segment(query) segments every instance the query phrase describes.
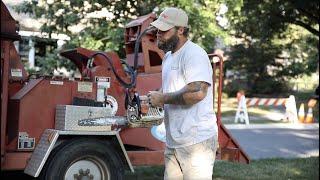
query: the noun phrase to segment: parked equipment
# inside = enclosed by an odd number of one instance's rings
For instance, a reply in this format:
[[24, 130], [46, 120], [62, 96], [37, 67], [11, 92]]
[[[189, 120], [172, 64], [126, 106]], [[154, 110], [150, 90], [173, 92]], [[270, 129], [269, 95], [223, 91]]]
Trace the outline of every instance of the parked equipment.
[[[125, 39], [126, 61], [121, 60], [115, 52], [102, 52], [79, 48], [62, 52], [61, 55], [67, 58], [75, 64], [81, 73], [81, 78], [72, 79], [54, 76], [43, 76], [33, 77], [26, 72], [13, 43], [20, 39], [17, 30], [17, 23], [11, 16], [5, 5], [1, 1], [1, 162], [1, 170], [23, 170], [27, 174], [44, 179], [90, 178], [107, 179], [122, 179], [125, 169], [134, 171], [133, 166], [144, 165], [162, 165], [164, 161], [163, 153], [165, 145], [162, 139], [151, 133], [151, 129], [162, 123], [163, 109], [149, 107], [145, 100], [145, 95], [150, 91], [161, 87], [161, 65], [164, 54], [156, 45], [156, 35], [147, 27], [157, 17], [153, 14], [142, 16], [132, 21], [125, 26]], [[209, 54], [210, 57], [218, 57], [218, 62], [213, 61], [214, 77], [217, 83], [217, 117], [219, 129], [219, 147], [217, 158], [236, 162], [249, 163], [248, 157], [221, 122], [221, 102], [223, 75], [223, 60], [221, 56], [214, 54]]]

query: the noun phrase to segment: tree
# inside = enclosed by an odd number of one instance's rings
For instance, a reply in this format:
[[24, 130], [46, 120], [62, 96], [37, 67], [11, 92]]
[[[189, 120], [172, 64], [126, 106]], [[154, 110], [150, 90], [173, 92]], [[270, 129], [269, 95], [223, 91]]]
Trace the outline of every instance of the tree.
[[219, 9], [219, 5], [224, 3], [229, 5], [229, 9], [228, 13], [231, 14], [242, 5], [242, 0], [216, 0], [212, 1], [208, 0], [199, 0], [194, 2], [187, 0], [171, 0], [167, 1], [161, 0], [130, 0], [126, 1], [110, 0], [88, 0], [84, 1], [80, 0], [67, 0], [57, 1], [51, 0], [47, 1], [43, 0], [33, 1], [25, 1], [20, 5], [15, 8], [18, 12], [28, 13], [32, 15], [36, 18], [42, 18], [44, 21], [41, 31], [49, 33], [63, 33], [69, 35], [72, 39], [69, 43], [69, 47], [73, 47], [80, 46], [92, 49], [105, 51], [112, 50], [117, 51], [120, 57], [124, 58], [123, 31], [124, 25], [131, 20], [139, 16], [154, 12], [159, 13], [167, 6], [175, 6], [185, 9], [188, 13], [190, 18], [191, 34], [191, 38], [202, 45], [206, 50], [211, 51], [214, 46], [214, 38], [218, 36], [225, 39], [228, 37], [228, 33], [224, 29], [217, 25], [215, 18], [216, 13]]
[[241, 42], [234, 45], [229, 53], [231, 61], [226, 63], [227, 68], [239, 71], [245, 72], [249, 86], [249, 93], [279, 93], [287, 90], [285, 82], [291, 77], [295, 78], [305, 74], [309, 74], [316, 71], [317, 66], [319, 59], [319, 48], [318, 44], [319, 40], [318, 33], [319, 35], [319, 2], [315, 0], [306, 1], [298, 0], [294, 1], [286, 0], [280, 0], [272, 1], [266, 0], [260, 1], [244, 0], [240, 15], [232, 21], [233, 35]]
[[[59, 1], [49, 0], [41, 0], [37, 1], [27, 1], [15, 8], [20, 12], [29, 13], [44, 20], [44, 24], [41, 28], [42, 32], [53, 33], [63, 33], [69, 35], [71, 39], [66, 48], [83, 47], [95, 50], [107, 51], [112, 50], [116, 51], [121, 58], [125, 58], [123, 38], [125, 24], [139, 16], [147, 14], [153, 11], [159, 14], [166, 6], [175, 6], [183, 9], [189, 14], [190, 38], [210, 52], [215, 48], [217, 39], [222, 39], [226, 45], [231, 44], [229, 55], [230, 60], [226, 64], [226, 68], [243, 72], [248, 79], [248, 85], [253, 93], [273, 93], [276, 86], [284, 91], [287, 90], [285, 82], [291, 77], [297, 77], [303, 74], [307, 74], [315, 71], [318, 60], [318, 37], [319, 27], [318, 23], [319, 17], [319, 2], [314, 0], [306, 1], [298, 0], [294, 1], [286, 0], [265, 0], [261, 1], [245, 0], [199, 0], [195, 1], [185, 0], [132, 0], [126, 1], [110, 0], [106, 1], [100, 0], [63, 0]], [[228, 19], [224, 27], [217, 21], [218, 17]], [[221, 12], [223, 5], [228, 8], [226, 12]], [[239, 42], [233, 44], [233, 37]]]

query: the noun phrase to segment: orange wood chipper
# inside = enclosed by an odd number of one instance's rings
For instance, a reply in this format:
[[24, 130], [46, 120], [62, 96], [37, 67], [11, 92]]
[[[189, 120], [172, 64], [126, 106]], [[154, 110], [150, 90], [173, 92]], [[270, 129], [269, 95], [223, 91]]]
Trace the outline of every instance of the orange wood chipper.
[[[147, 27], [157, 18], [153, 13], [137, 18], [126, 25], [124, 37], [125, 42], [126, 60], [121, 60], [115, 52], [103, 52], [90, 50], [83, 48], [78, 48], [61, 52], [61, 56], [65, 57], [74, 63], [81, 73], [81, 78], [68, 78], [53, 76], [32, 76], [27, 73], [15, 48], [13, 42], [20, 39], [17, 29], [17, 22], [13, 19], [5, 5], [1, 1], [1, 171], [14, 170], [22, 170], [31, 176], [46, 179], [81, 179], [85, 177], [90, 179], [122, 179], [125, 170], [135, 171], [133, 166], [146, 165], [162, 165], [164, 161], [163, 153], [165, 145], [164, 131], [162, 121], [164, 111], [160, 108], [149, 107], [145, 95], [150, 91], [161, 87], [161, 65], [164, 54], [156, 45], [156, 35]], [[249, 158], [221, 122], [221, 102], [223, 75], [223, 58], [216, 54], [208, 54], [212, 61], [212, 67], [214, 71], [215, 89], [215, 106], [219, 131], [219, 149], [217, 153], [217, 159], [245, 163], [249, 163]]]

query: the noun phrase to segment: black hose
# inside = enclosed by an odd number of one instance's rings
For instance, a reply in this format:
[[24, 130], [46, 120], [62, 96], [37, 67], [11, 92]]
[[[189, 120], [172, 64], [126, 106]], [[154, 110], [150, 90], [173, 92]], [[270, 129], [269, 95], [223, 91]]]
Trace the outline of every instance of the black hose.
[[130, 76], [130, 81], [129, 83], [124, 81], [117, 73], [112, 63], [112, 60], [103, 52], [97, 52], [90, 56], [89, 59], [90, 59], [96, 56], [97, 55], [101, 55], [106, 59], [110, 66], [112, 70], [112, 71], [116, 77], [117, 80], [126, 88], [132, 88], [136, 86], [137, 69], [138, 61], [138, 55], [140, 46], [140, 42], [143, 35], [145, 35], [147, 31], [151, 29], [151, 27], [146, 29], [141, 33], [140, 33], [135, 43], [134, 56], [134, 64], [133, 68], [132, 68], [128, 66], [128, 72]]
[[131, 79], [130, 83], [125, 82], [118, 74], [115, 69], [112, 63], [112, 61], [107, 55], [102, 52], [97, 52], [95, 53], [91, 56], [88, 58], [92, 58], [98, 55], [101, 55], [106, 59], [110, 66], [117, 80], [126, 88], [130, 88], [134, 87], [136, 78], [135, 72], [130, 68], [128, 68], [129, 70], [130, 79]]

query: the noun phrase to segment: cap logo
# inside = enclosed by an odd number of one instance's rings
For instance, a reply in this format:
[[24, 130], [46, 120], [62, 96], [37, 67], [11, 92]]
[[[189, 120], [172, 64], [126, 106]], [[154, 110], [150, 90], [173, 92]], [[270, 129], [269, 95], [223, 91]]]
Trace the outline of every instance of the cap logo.
[[169, 17], [168, 15], [164, 14], [161, 15], [161, 16], [166, 19]]

